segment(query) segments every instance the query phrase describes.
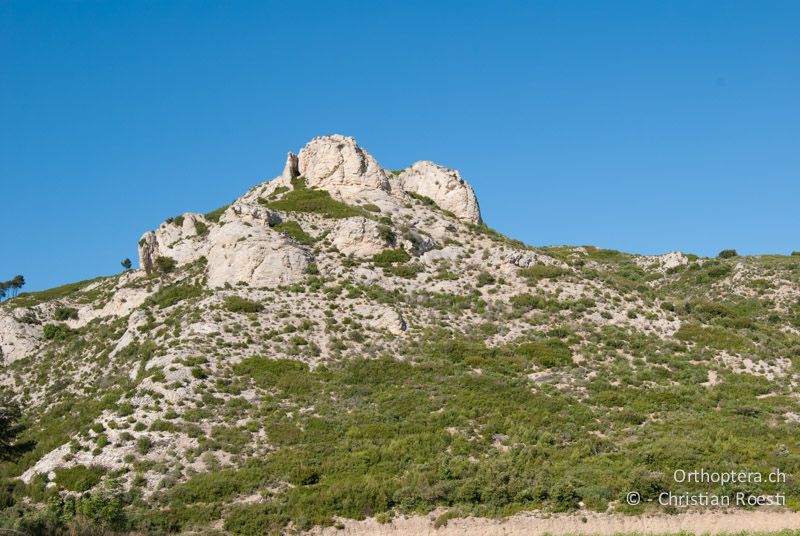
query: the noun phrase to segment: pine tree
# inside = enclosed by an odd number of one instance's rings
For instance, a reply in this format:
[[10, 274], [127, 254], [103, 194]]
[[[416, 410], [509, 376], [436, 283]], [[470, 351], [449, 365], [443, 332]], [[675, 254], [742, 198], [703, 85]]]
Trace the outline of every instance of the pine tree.
[[24, 428], [19, 422], [21, 416], [21, 412], [19, 406], [11, 400], [5, 392], [0, 393], [0, 461], [14, 460], [22, 454], [33, 447], [33, 443], [29, 441], [25, 442], [18, 442], [17, 438]]
[[13, 295], [15, 298], [18, 294], [18, 291], [25, 285], [25, 281], [24, 276], [20, 275], [16, 275], [10, 282], [10, 287], [14, 290]]

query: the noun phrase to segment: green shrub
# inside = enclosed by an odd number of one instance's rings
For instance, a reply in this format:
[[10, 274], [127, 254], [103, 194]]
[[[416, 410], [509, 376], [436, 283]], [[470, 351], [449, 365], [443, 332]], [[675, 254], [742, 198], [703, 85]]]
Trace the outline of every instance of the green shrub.
[[177, 262], [172, 258], [164, 256], [160, 256], [155, 259], [155, 266], [158, 272], [163, 274], [167, 274], [173, 272], [177, 266]]
[[194, 285], [181, 284], [177, 284], [162, 288], [152, 296], [148, 298], [147, 302], [151, 305], [156, 305], [162, 308], [166, 308], [184, 300], [201, 296], [203, 292], [202, 288]]
[[425, 206], [438, 209], [439, 208], [435, 201], [429, 197], [413, 192], [407, 192], [411, 197], [415, 199], [421, 203]]
[[389, 249], [377, 254], [373, 255], [372, 260], [375, 265], [379, 267], [388, 267], [396, 263], [404, 263], [411, 259], [411, 257], [403, 248], [398, 248], [396, 249]]
[[55, 483], [63, 488], [71, 491], [80, 492], [87, 491], [99, 483], [105, 471], [102, 467], [96, 466], [89, 467], [81, 465], [77, 465], [69, 468], [59, 468], [55, 470]]
[[196, 233], [199, 236], [204, 236], [208, 234], [209, 230], [208, 231], [208, 226], [203, 222], [199, 220], [194, 220], [194, 225]]
[[152, 446], [152, 441], [149, 436], [141, 436], [136, 442], [136, 451], [141, 455], [145, 455], [151, 450]]
[[43, 327], [43, 334], [45, 339], [59, 341], [64, 340], [77, 333], [64, 324], [58, 324], [45, 324]]
[[206, 219], [215, 223], [219, 222], [221, 216], [230, 205], [224, 205], [210, 212], [205, 214]]
[[396, 240], [396, 234], [391, 228], [386, 225], [380, 225], [378, 231], [380, 239], [384, 241], [387, 244], [394, 244]]
[[570, 273], [570, 270], [553, 265], [537, 264], [527, 268], [518, 269], [518, 275], [528, 280], [529, 284], [534, 283], [542, 279], [555, 279]]
[[703, 326], [696, 324], [684, 323], [675, 334], [675, 338], [679, 340], [693, 342], [702, 347], [707, 347], [736, 352], [746, 350], [752, 346], [749, 340], [723, 328], [712, 326]]
[[269, 208], [276, 210], [288, 212], [303, 212], [318, 213], [330, 218], [345, 218], [369, 214], [365, 210], [351, 206], [333, 199], [327, 191], [310, 188], [306, 187], [304, 178], [300, 178], [294, 181], [294, 189], [286, 193], [280, 200], [270, 201], [260, 197], [258, 201]]
[[425, 271], [421, 264], [417, 263], [412, 263], [410, 264], [402, 264], [394, 265], [384, 268], [384, 273], [398, 277], [411, 279], [415, 278], [417, 274]]
[[285, 234], [293, 238], [298, 242], [305, 245], [311, 245], [314, 241], [313, 237], [304, 232], [301, 226], [297, 222], [286, 220], [273, 227], [275, 230]]
[[739, 255], [735, 249], [726, 249], [719, 252], [718, 257], [724, 259], [736, 257]]
[[264, 307], [263, 304], [234, 295], [225, 297], [224, 302], [224, 306], [228, 311], [236, 313], [257, 313], [263, 311]]
[[63, 306], [59, 306], [55, 311], [54, 316], [55, 320], [60, 321], [64, 321], [70, 319], [78, 319], [78, 313], [76, 309], [68, 307]]
[[493, 284], [496, 282], [495, 278], [488, 272], [483, 271], [479, 273], [477, 280], [477, 286], [480, 287]]
[[524, 343], [518, 346], [515, 350], [516, 354], [532, 361], [539, 366], [547, 368], [553, 368], [573, 365], [571, 349], [559, 339], [549, 339], [549, 340]]
[[377, 213], [381, 212], [381, 208], [374, 204], [365, 204], [361, 206], [363, 207], [362, 208], [370, 212]]

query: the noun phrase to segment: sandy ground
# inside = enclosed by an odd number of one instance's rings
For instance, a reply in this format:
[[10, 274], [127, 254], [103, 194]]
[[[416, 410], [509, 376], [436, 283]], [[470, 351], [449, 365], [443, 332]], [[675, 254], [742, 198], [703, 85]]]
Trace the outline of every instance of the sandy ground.
[[362, 521], [344, 521], [344, 528], [327, 527], [314, 529], [307, 534], [318, 536], [422, 536], [426, 535], [447, 536], [519, 536], [585, 534], [608, 536], [623, 532], [631, 532], [660, 534], [684, 531], [700, 534], [776, 531], [784, 529], [800, 529], [800, 513], [781, 511], [758, 510], [750, 511], [687, 513], [672, 515], [629, 516], [597, 514], [575, 515], [553, 515], [521, 514], [502, 520], [476, 518], [452, 519], [445, 526], [437, 529], [432, 526], [437, 513], [426, 516], [394, 519], [390, 524], [379, 524], [373, 519]]

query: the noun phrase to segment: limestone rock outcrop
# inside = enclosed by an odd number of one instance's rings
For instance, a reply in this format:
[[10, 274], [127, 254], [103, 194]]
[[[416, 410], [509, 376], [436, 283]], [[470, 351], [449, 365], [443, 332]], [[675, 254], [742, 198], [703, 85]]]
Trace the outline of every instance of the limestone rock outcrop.
[[208, 249], [208, 244], [204, 237], [207, 232], [210, 223], [202, 214], [185, 213], [177, 218], [173, 218], [164, 222], [156, 230], [147, 232], [140, 238], [138, 250], [140, 267], [150, 273], [154, 268], [156, 259], [161, 256], [173, 258], [178, 264], [189, 263], [205, 255]]
[[353, 255], [359, 257], [368, 257], [380, 252], [390, 245], [387, 241], [387, 237], [381, 235], [381, 229], [378, 223], [363, 217], [343, 219], [332, 231], [332, 243], [338, 250], [346, 255]]
[[430, 198], [442, 209], [450, 212], [460, 219], [473, 224], [481, 223], [481, 217], [478, 202], [472, 187], [462, 179], [458, 171], [449, 169], [429, 161], [421, 161], [402, 171], [398, 178], [399, 185], [404, 191], [411, 192]]
[[0, 363], [8, 364], [26, 357], [34, 352], [38, 347], [40, 343], [42, 335], [42, 329], [40, 326], [23, 322], [11, 312], [0, 312]]
[[207, 255], [208, 263], [208, 287], [223, 287], [226, 283], [233, 285], [244, 283], [254, 287], [271, 287], [298, 282], [306, 276], [306, 271], [313, 259], [310, 253], [296, 245], [283, 235], [267, 227], [247, 225], [244, 221], [233, 221], [212, 229], [208, 240], [211, 245]]
[[298, 154], [298, 174], [306, 178], [308, 186], [327, 190], [333, 194], [346, 192], [348, 198], [354, 193], [368, 192], [373, 190], [390, 191], [390, 185], [386, 172], [370, 154], [357, 145], [355, 138], [338, 135], [313, 138]]

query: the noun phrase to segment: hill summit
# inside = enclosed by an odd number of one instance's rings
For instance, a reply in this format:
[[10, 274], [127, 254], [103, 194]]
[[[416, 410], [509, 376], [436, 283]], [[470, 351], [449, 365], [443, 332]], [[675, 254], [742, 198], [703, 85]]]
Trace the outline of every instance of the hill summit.
[[[159, 256], [184, 264], [205, 257], [208, 261], [208, 284], [213, 287], [244, 283], [258, 287], [299, 282], [314, 259], [307, 245], [287, 231], [287, 225], [298, 231], [297, 222], [287, 221], [286, 212], [301, 212], [314, 215], [304, 219], [322, 229], [339, 251], [361, 257], [373, 255], [389, 247], [400, 245], [406, 250], [422, 253], [447, 238], [452, 219], [469, 224], [479, 224], [481, 220], [478, 202], [472, 189], [457, 172], [426, 161], [416, 163], [398, 173], [387, 172], [352, 138], [336, 135], [314, 138], [297, 155], [289, 152], [283, 173], [275, 179], [259, 185], [227, 207], [212, 215], [186, 213], [163, 224], [157, 230], [146, 233], [139, 242], [139, 264], [150, 274]], [[394, 218], [404, 221], [407, 227], [417, 227], [429, 216], [434, 221], [424, 224], [428, 237], [415, 232], [399, 239], [387, 220]], [[421, 200], [444, 211], [440, 216], [414, 207], [414, 200]]]

